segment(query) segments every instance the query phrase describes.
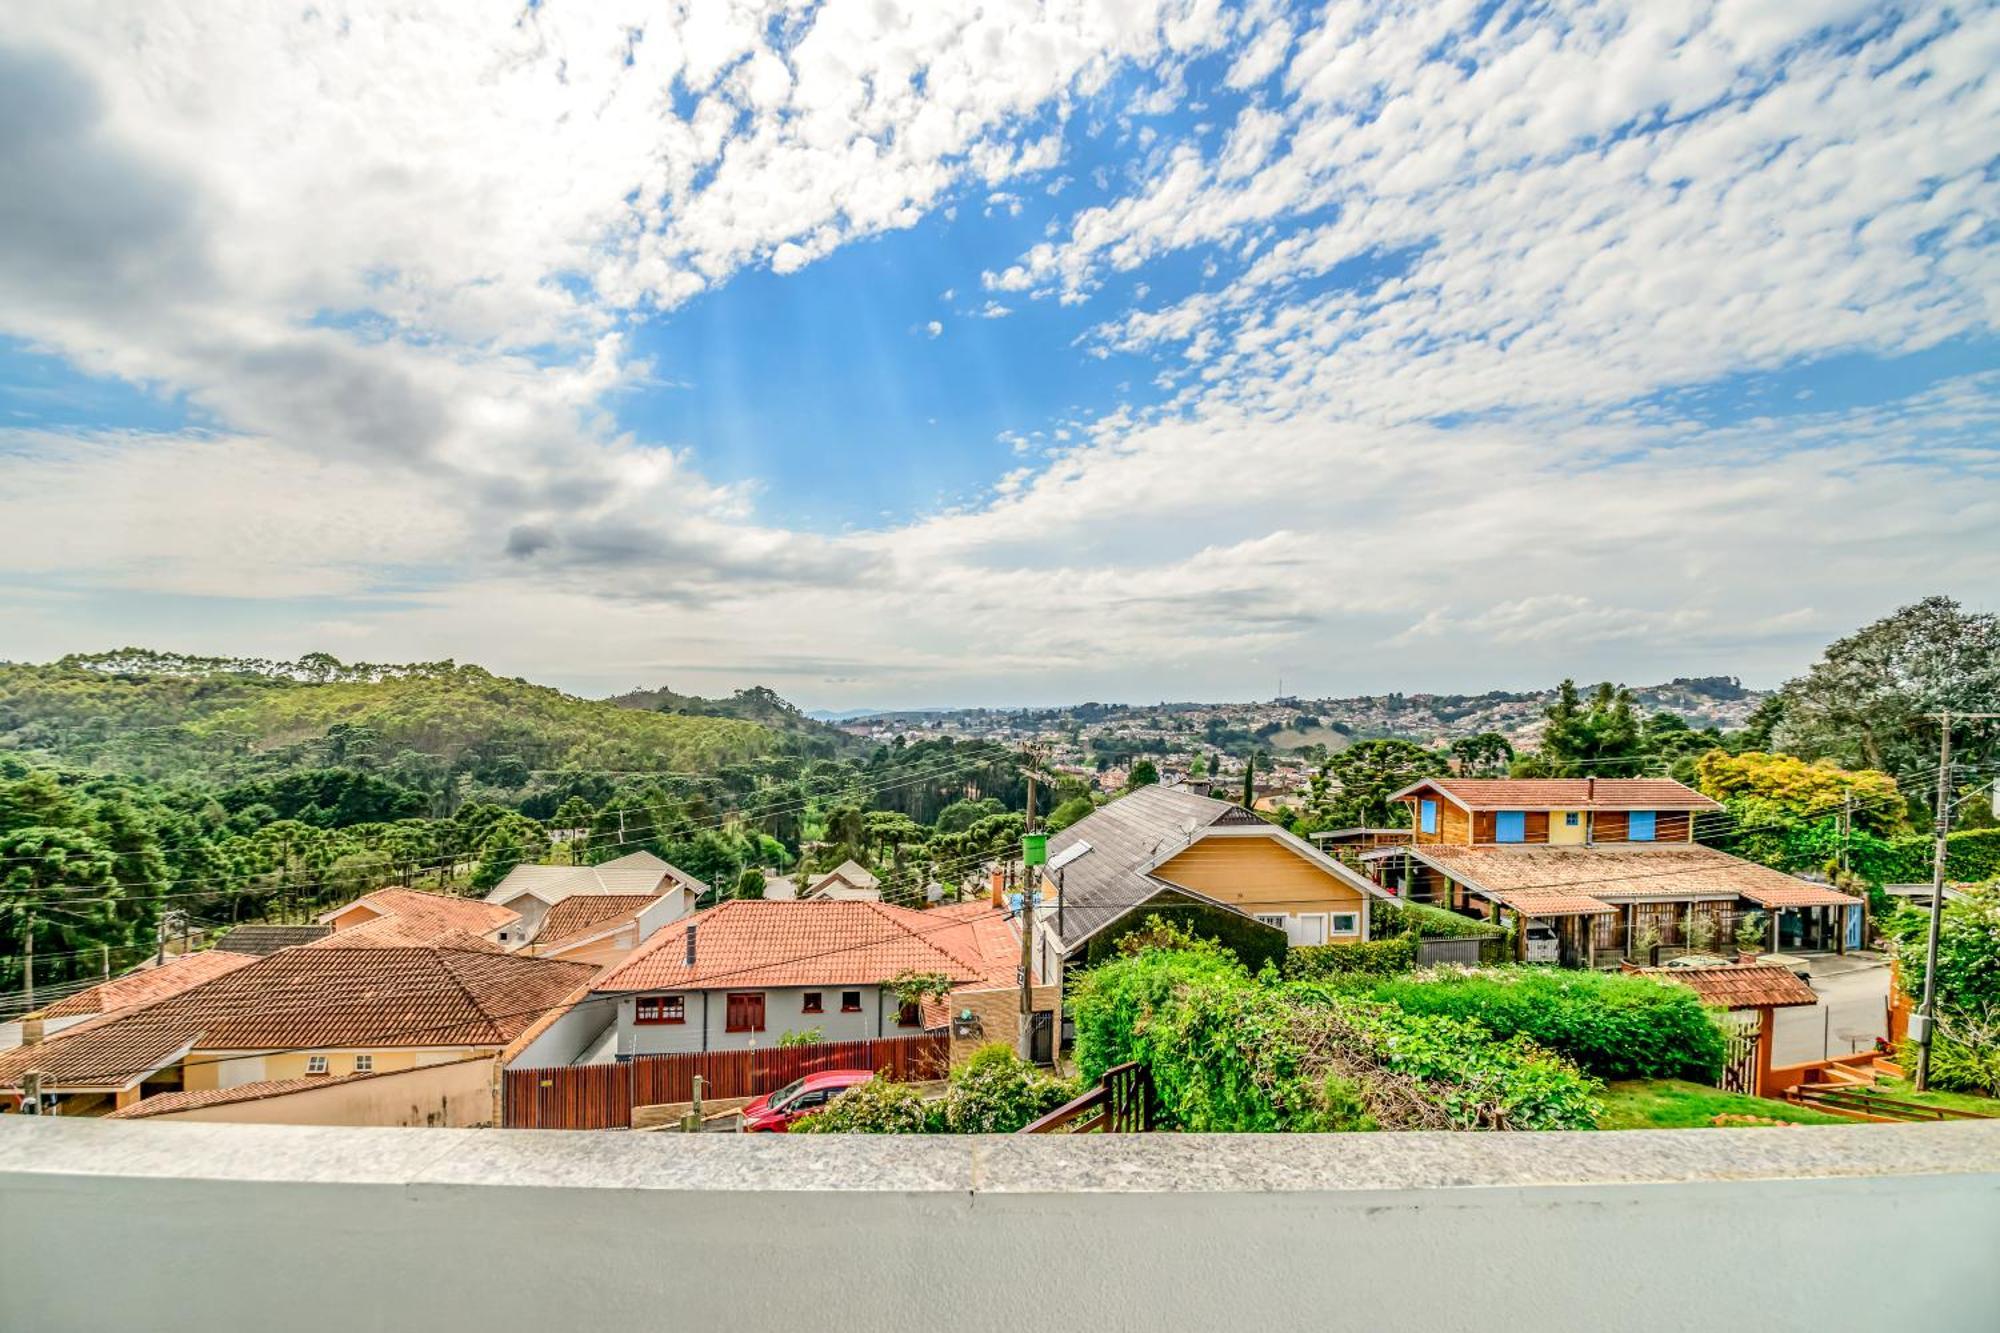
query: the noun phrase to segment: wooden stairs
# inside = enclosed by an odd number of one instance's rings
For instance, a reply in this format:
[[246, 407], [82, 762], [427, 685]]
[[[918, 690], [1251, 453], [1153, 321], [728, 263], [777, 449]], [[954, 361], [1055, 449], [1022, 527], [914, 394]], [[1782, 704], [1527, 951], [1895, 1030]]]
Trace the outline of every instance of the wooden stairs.
[[1786, 1101], [1857, 1121], [1881, 1123], [1911, 1123], [1992, 1118], [1977, 1113], [1920, 1103], [1878, 1090], [1879, 1077], [1901, 1077], [1901, 1069], [1888, 1060], [1879, 1058], [1869, 1063], [1830, 1063], [1813, 1071], [1810, 1080], [1785, 1091]]

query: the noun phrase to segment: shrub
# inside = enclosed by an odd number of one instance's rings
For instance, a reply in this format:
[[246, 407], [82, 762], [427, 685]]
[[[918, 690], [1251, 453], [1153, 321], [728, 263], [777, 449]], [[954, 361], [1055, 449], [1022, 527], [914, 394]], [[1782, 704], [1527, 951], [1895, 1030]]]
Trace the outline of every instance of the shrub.
[[1566, 1061], [1521, 1039], [1501, 1042], [1477, 1024], [1455, 1018], [1412, 1015], [1325, 983], [1256, 981], [1241, 967], [1201, 953], [1153, 951], [1095, 969], [1082, 979], [1070, 1004], [1077, 1023], [1077, 1061], [1086, 1079], [1131, 1059], [1148, 1064], [1164, 1126], [1193, 1131], [1313, 1131], [1382, 1128], [1588, 1128], [1595, 1122], [1595, 1084]]
[[1074, 1094], [1072, 1085], [1036, 1069], [1003, 1043], [993, 1043], [978, 1050], [965, 1065], [952, 1073], [941, 1116], [944, 1130], [954, 1133], [1012, 1133], [1071, 1099]]
[[1418, 938], [1415, 933], [1407, 933], [1396, 937], [1365, 942], [1302, 946], [1287, 951], [1282, 974], [1289, 979], [1310, 980], [1334, 975], [1356, 973], [1379, 974], [1410, 971], [1415, 966]]
[[824, 1041], [823, 1030], [820, 1026], [807, 1029], [788, 1031], [781, 1035], [776, 1043], [779, 1048], [819, 1044]]
[[1168, 892], [1159, 895], [1146, 904], [1146, 917], [1137, 919], [1137, 913], [1093, 936], [1085, 949], [1085, 962], [1093, 966], [1119, 956], [1118, 943], [1129, 933], [1150, 929], [1153, 921], [1164, 920], [1195, 936], [1215, 941], [1253, 972], [1281, 959], [1287, 950], [1283, 931], [1235, 912]]
[[[1937, 1088], [2000, 1095], [2000, 882], [1975, 886], [1944, 906], [1940, 921], [1937, 986], [1937, 1022], [1932, 1041], [1930, 1081]], [[1893, 913], [1883, 924], [1897, 958], [1900, 984], [1914, 1001], [1922, 996], [1927, 962], [1928, 913], [1906, 908]], [[1914, 1068], [1915, 1050], [1907, 1046], [1903, 1057], [1907, 1068]]]
[[1688, 988], [1646, 977], [1532, 968], [1510, 968], [1476, 972], [1442, 969], [1407, 977], [1382, 977], [1368, 983], [1358, 992], [1413, 1013], [1448, 1016], [1476, 1022], [1499, 1038], [1525, 1037], [1565, 1056], [1592, 1075], [1603, 1079], [1674, 1078], [1713, 1083], [1725, 1061], [1725, 1035], [1711, 1011]]
[[824, 1108], [791, 1124], [790, 1133], [873, 1133], [882, 1134], [934, 1132], [939, 1126], [939, 1111], [910, 1084], [890, 1081], [878, 1073], [871, 1081], [857, 1085], [829, 1101]]
[[954, 1071], [944, 1097], [927, 1099], [915, 1084], [890, 1082], [880, 1075], [833, 1098], [824, 1108], [791, 1125], [793, 1133], [1012, 1133], [1073, 1097], [1073, 1085], [1037, 1070], [1000, 1042], [980, 1048], [965, 1065]]
[[1426, 903], [1377, 901], [1371, 904], [1369, 910], [1371, 934], [1379, 938], [1413, 932], [1422, 938], [1499, 938], [1506, 934], [1505, 927], [1465, 916], [1453, 911]]

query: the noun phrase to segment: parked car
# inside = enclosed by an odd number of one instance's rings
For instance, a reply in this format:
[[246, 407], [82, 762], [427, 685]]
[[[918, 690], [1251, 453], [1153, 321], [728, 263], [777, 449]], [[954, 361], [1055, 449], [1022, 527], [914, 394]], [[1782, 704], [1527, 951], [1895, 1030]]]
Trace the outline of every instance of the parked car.
[[749, 1103], [742, 1111], [742, 1128], [744, 1132], [785, 1132], [795, 1120], [818, 1109], [841, 1092], [874, 1078], [873, 1070], [849, 1070], [821, 1071], [797, 1080], [776, 1091]]
[[1557, 932], [1552, 926], [1539, 922], [1532, 921], [1526, 926], [1525, 949], [1525, 961], [1532, 964], [1537, 963], [1554, 964], [1560, 962], [1560, 950]]

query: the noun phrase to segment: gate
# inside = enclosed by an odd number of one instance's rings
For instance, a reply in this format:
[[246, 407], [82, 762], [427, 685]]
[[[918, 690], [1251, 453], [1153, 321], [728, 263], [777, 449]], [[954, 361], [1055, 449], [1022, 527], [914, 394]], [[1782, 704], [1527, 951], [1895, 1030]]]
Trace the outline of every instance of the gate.
[[1726, 1091], [1755, 1096], [1759, 1093], [1756, 1085], [1758, 1062], [1758, 1049], [1761, 1038], [1760, 1026], [1755, 1025], [1732, 1024], [1726, 1039], [1725, 1061], [1719, 1086]]

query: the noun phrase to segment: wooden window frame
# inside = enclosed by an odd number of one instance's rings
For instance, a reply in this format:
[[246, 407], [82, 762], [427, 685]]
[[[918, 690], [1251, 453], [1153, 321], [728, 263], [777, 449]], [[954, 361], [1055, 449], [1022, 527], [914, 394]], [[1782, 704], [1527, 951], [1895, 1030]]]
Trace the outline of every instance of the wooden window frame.
[[[862, 1012], [862, 992], [858, 990], [842, 990], [841, 1013], [857, 1013]], [[853, 997], [852, 1004], [848, 999], [849, 995]]]
[[[637, 997], [635, 1004], [635, 1025], [685, 1025], [685, 996], [678, 994], [658, 994]], [[646, 1016], [647, 1002], [652, 1002], [658, 1012], [651, 1017]]]
[[913, 1002], [899, 1003], [895, 1024], [900, 1028], [922, 1027], [921, 1003]]
[[1419, 832], [1435, 835], [1438, 831], [1439, 817], [1438, 802], [1433, 799], [1419, 799]]
[[[767, 1020], [766, 992], [725, 992], [725, 1032], [730, 1033], [752, 1033], [765, 1031]], [[755, 1023], [737, 1023], [736, 1017], [739, 1000], [747, 1010], [754, 1001]]]
[[329, 1073], [329, 1057], [323, 1054], [309, 1054], [307, 1058], [306, 1074], [311, 1075], [324, 1075]]
[[824, 1014], [823, 991], [808, 991], [803, 993], [801, 1012], [808, 1014]]

